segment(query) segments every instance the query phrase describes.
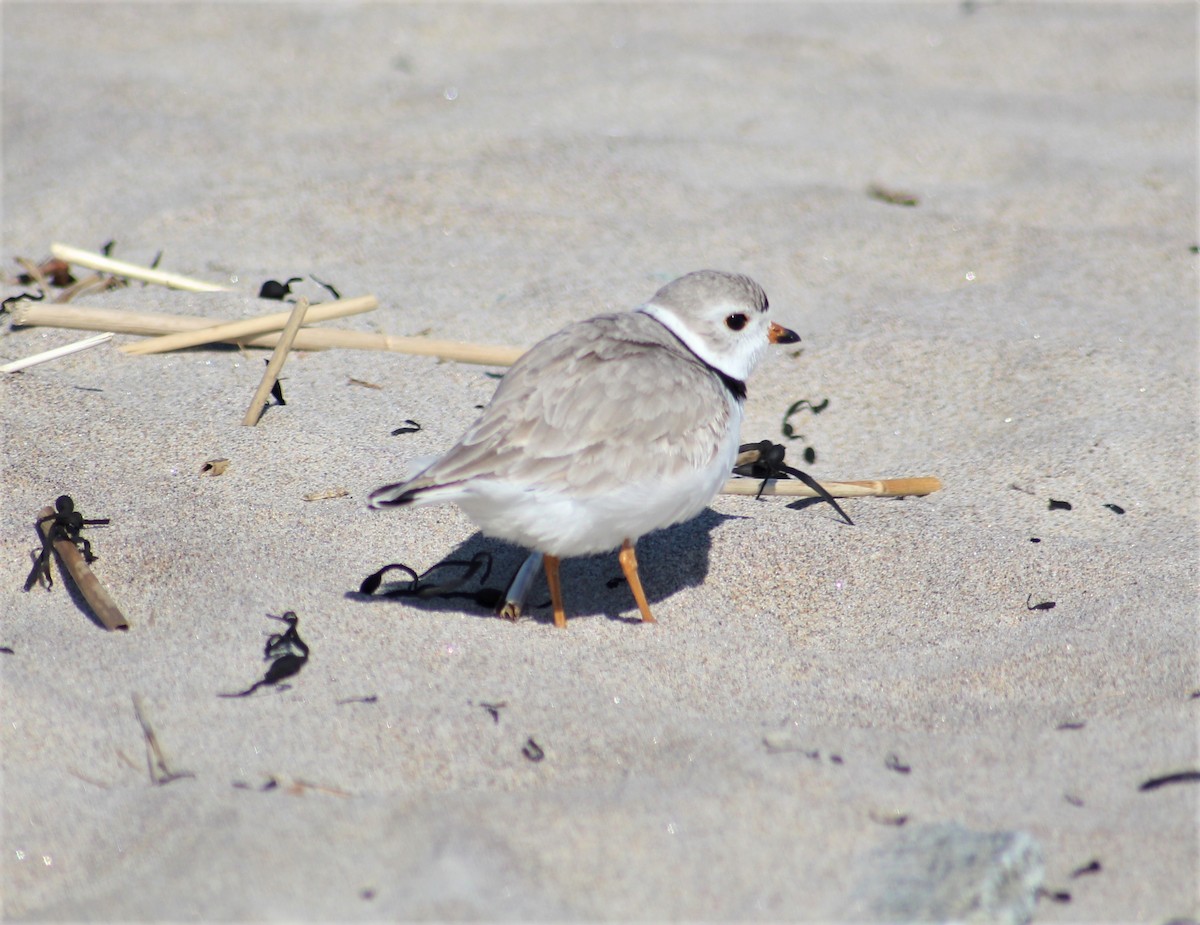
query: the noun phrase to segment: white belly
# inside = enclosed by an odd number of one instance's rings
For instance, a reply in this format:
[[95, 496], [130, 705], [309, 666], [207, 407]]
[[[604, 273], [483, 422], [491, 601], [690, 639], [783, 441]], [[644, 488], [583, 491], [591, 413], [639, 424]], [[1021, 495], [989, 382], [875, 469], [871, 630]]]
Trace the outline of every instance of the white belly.
[[598, 492], [583, 498], [537, 487], [522, 487], [494, 480], [475, 480], [453, 500], [486, 535], [508, 540], [530, 549], [564, 558], [613, 550], [626, 539], [634, 541], [651, 531], [691, 519], [705, 509], [729, 476], [738, 452], [740, 413], [736, 415], [720, 449], [709, 466], [703, 469], [689, 468], [675, 473], [670, 479], [614, 484], [610, 491]]

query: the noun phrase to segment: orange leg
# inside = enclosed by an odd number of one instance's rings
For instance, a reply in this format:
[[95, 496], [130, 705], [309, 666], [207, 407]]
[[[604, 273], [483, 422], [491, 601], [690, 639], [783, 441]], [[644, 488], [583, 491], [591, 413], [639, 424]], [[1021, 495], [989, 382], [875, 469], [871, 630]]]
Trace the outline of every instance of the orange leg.
[[559, 558], [545, 553], [543, 559], [544, 568], [550, 592], [554, 614], [554, 621], [557, 628], [566, 628], [566, 619], [563, 605], [559, 575]]
[[652, 615], [638, 575], [638, 569], [634, 545], [630, 540], [626, 539], [623, 543], [618, 555], [619, 562], [636, 601], [644, 622], [656, 622]]

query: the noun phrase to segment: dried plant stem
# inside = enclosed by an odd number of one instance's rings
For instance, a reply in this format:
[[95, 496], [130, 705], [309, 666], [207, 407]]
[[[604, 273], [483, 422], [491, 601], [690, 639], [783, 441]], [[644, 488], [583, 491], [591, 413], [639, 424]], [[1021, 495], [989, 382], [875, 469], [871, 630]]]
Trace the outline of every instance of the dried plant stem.
[[94, 347], [111, 340], [113, 336], [112, 331], [98, 335], [55, 348], [0, 366], [0, 372], [9, 373], [14, 372]]
[[[216, 321], [211, 318], [150, 312], [130, 312], [113, 309], [19, 302], [13, 313], [13, 326], [44, 326], [154, 336], [211, 328]], [[330, 329], [301, 328], [292, 349], [309, 350], [332, 348], [375, 350], [436, 357], [461, 362], [492, 366], [509, 366], [525, 352], [523, 348], [487, 345], [365, 332]], [[273, 347], [278, 341], [279, 333], [268, 333], [250, 337], [224, 338], [222, 342], [232, 342], [254, 347]]]
[[242, 422], [246, 426], [256, 425], [264, 410], [266, 399], [275, 384], [297, 334], [309, 309], [308, 299], [301, 298], [293, 309], [269, 361], [265, 372]]
[[[144, 355], [181, 349], [219, 341], [243, 339], [250, 336], [283, 329], [291, 316], [292, 312], [278, 312], [245, 320], [225, 323], [194, 331], [167, 335], [121, 347], [122, 352], [133, 355]], [[307, 323], [314, 323], [371, 311], [378, 307], [378, 300], [373, 296], [364, 296], [356, 298], [343, 299], [310, 307], [305, 317]]]
[[126, 282], [115, 277], [102, 275], [97, 273], [77, 281], [73, 284], [63, 289], [61, 293], [52, 301], [56, 303], [64, 303], [71, 302], [77, 297], [86, 293], [101, 292], [126, 286]]
[[117, 276], [161, 285], [171, 288], [196, 292], [219, 291], [230, 291], [232, 287], [203, 281], [110, 258], [103, 255], [56, 242], [51, 245], [51, 252], [53, 256], [69, 264], [85, 267]]
[[[940, 490], [942, 486], [940, 479], [933, 477], [912, 477], [882, 480], [826, 481], [819, 482], [834, 498], [866, 497], [893, 497], [926, 495]], [[761, 494], [802, 498], [818, 497], [816, 492], [798, 480], [769, 480]], [[735, 495], [758, 495], [762, 479], [740, 477], [728, 480], [720, 493]]]
[[[58, 539], [53, 544], [60, 561], [95, 615], [108, 630], [127, 630], [130, 625], [89, 567], [81, 552], [70, 539]], [[38, 528], [44, 539], [51, 529], [56, 512], [53, 507], [47, 506], [38, 513]]]
[[49, 288], [48, 282], [41, 266], [30, 259], [18, 256], [14, 258], [16, 262], [24, 268], [28, 276], [31, 277], [38, 288], [44, 291]]
[[406, 337], [380, 334], [377, 346], [365, 342], [348, 346], [358, 346], [364, 349], [379, 349], [405, 354], [435, 357], [439, 359], [488, 366], [511, 366], [528, 348], [483, 345], [469, 342]]
[[131, 696], [135, 713], [143, 732], [147, 748], [147, 764], [151, 782], [157, 785], [162, 785], [177, 779], [195, 777], [191, 771], [173, 771], [159, 743], [155, 732], [145, 715], [144, 703], [141, 695], [135, 692]]

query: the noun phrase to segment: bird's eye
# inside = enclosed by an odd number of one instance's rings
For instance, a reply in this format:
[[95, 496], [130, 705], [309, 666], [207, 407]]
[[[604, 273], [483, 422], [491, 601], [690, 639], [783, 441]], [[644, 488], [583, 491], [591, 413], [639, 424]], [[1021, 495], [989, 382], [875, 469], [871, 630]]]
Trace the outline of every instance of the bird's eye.
[[746, 315], [741, 313], [736, 313], [727, 317], [725, 322], [728, 328], [734, 331], [740, 331], [746, 326], [748, 319]]

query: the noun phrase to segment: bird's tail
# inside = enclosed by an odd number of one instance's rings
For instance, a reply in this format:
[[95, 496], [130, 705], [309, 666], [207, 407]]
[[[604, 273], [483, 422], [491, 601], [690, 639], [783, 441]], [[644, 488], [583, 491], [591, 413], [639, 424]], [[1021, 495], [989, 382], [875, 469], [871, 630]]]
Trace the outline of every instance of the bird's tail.
[[386, 485], [375, 490], [368, 496], [368, 503], [370, 508], [398, 507], [409, 506], [417, 503], [424, 491], [437, 485], [436, 480], [425, 476], [425, 473], [437, 459], [437, 456], [422, 456], [410, 460], [402, 472], [402, 481]]
[[384, 486], [372, 492], [368, 497], [368, 504], [370, 508], [415, 507], [451, 502], [462, 496], [461, 483], [456, 481], [446, 482], [431, 478], [418, 476], [417, 478]]
[[405, 506], [411, 504], [414, 499], [414, 490], [409, 488], [408, 482], [387, 485], [373, 491], [368, 498], [368, 505], [372, 508], [379, 508]]
[[368, 498], [369, 507], [374, 508], [402, 507], [412, 505], [418, 501], [423, 493], [436, 485], [432, 480], [418, 479], [386, 485], [373, 491]]

